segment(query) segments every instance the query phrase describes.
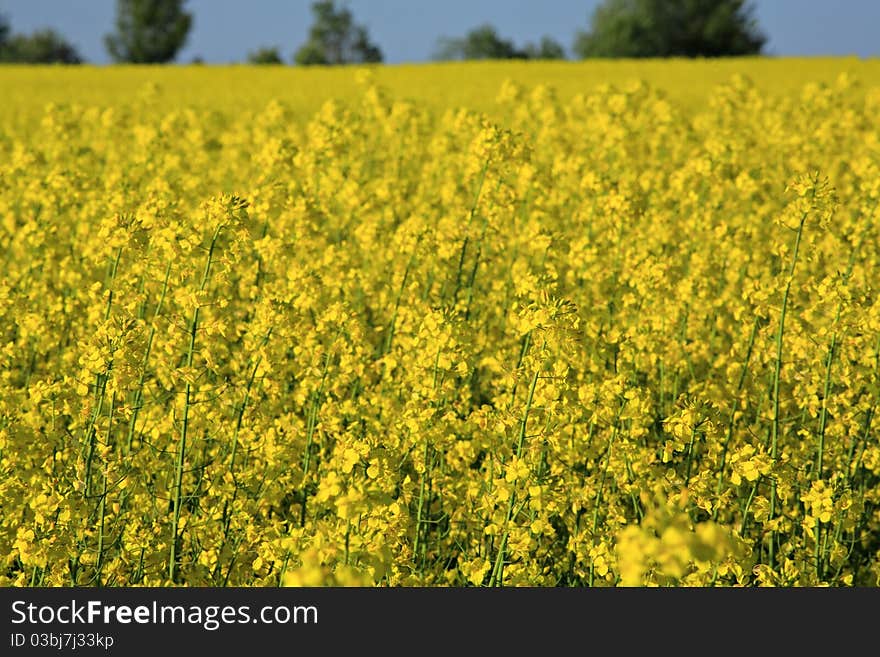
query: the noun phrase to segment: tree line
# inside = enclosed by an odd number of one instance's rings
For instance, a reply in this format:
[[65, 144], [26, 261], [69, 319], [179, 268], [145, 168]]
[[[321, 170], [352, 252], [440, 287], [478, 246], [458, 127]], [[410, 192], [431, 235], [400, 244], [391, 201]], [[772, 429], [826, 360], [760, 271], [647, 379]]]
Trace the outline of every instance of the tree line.
[[[766, 41], [755, 18], [753, 5], [747, 0], [605, 0], [592, 14], [589, 29], [577, 33], [571, 48], [576, 58], [661, 57], [716, 57], [760, 54]], [[159, 64], [173, 61], [185, 44], [193, 24], [193, 15], [185, 9], [186, 0], [117, 0], [115, 29], [103, 39], [107, 51], [116, 63]], [[382, 49], [372, 41], [366, 27], [357, 23], [351, 11], [332, 0], [318, 0], [311, 5], [313, 21], [306, 41], [292, 55], [291, 62], [298, 65], [333, 65], [383, 62]], [[547, 35], [538, 42], [518, 46], [511, 40], [503, 38], [490, 23], [476, 26], [462, 37], [440, 37], [433, 56], [435, 60], [522, 59], [567, 59], [566, 47]], [[84, 61], [73, 45], [53, 29], [39, 30], [29, 35], [13, 33], [8, 20], [0, 15], [0, 62], [78, 64]], [[263, 46], [248, 54], [247, 61], [252, 64], [283, 64], [285, 59], [279, 46]]]

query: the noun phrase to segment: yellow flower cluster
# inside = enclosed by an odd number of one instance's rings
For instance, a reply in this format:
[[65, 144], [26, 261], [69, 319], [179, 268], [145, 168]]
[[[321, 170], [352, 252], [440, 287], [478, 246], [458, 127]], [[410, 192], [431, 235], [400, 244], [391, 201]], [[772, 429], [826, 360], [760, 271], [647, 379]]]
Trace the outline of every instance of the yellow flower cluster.
[[246, 106], [220, 97], [208, 108], [152, 86], [115, 103], [55, 102], [24, 120], [4, 120], [0, 135], [0, 585], [377, 585], [596, 586], [629, 585], [879, 585], [880, 581], [880, 300], [876, 279], [880, 261], [880, 91], [849, 76], [774, 98], [740, 74], [715, 89], [698, 111], [646, 83], [606, 85], [565, 98], [550, 86], [504, 81], [491, 113], [406, 99], [365, 75], [359, 93], [327, 102], [307, 118], [283, 99]]

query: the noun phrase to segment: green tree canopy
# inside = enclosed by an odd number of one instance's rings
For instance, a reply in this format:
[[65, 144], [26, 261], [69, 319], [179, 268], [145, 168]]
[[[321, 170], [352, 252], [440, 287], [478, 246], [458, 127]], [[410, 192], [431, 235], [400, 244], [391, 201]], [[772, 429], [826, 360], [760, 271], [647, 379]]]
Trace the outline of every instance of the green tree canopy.
[[249, 53], [246, 61], [250, 64], [261, 65], [270, 65], [281, 64], [283, 61], [278, 47], [261, 47], [254, 51]]
[[471, 30], [463, 38], [455, 38], [441, 37], [438, 41], [438, 47], [434, 58], [440, 60], [447, 60], [512, 59], [524, 59], [528, 56], [525, 51], [517, 48], [511, 40], [503, 39], [497, 32], [496, 28], [489, 24], [483, 24]]
[[573, 50], [580, 58], [604, 57], [711, 57], [759, 54], [767, 40], [756, 24], [753, 5], [745, 0], [607, 0], [593, 13], [590, 31], [577, 34]]
[[501, 37], [494, 26], [486, 23], [471, 30], [462, 38], [441, 37], [438, 41], [437, 49], [434, 55], [435, 60], [535, 59], [560, 59], [566, 57], [563, 47], [551, 38], [544, 36], [539, 45], [529, 44], [524, 48], [518, 48], [513, 41]]
[[168, 62], [174, 59], [179, 50], [183, 47], [192, 25], [192, 14], [184, 11], [185, 0], [117, 0], [116, 33], [105, 35], [105, 45], [112, 58], [118, 62], [143, 64]]
[[346, 8], [337, 8], [333, 0], [321, 0], [312, 4], [314, 22], [309, 31], [308, 40], [297, 51], [294, 56], [295, 63], [302, 65], [336, 65], [354, 63], [377, 63], [383, 61], [383, 54], [378, 46], [370, 41], [366, 27], [355, 24], [353, 14]]
[[46, 64], [54, 63], [69, 64], [78, 64], [83, 61], [76, 48], [55, 31], [51, 29], [38, 30], [29, 35], [21, 34], [13, 34], [8, 21], [4, 16], [0, 15], [0, 62], [11, 63]]
[[4, 46], [0, 46], [0, 61], [14, 63], [47, 64], [57, 63], [64, 64], [80, 64], [83, 60], [75, 48], [59, 34], [51, 29], [42, 29], [29, 35], [15, 34], [5, 40]]
[[565, 59], [566, 55], [564, 47], [549, 36], [544, 36], [538, 45], [529, 43], [525, 48], [525, 53], [529, 59], [552, 60]]
[[5, 45], [10, 33], [10, 26], [7, 18], [2, 14], [0, 14], [0, 49], [2, 49]]

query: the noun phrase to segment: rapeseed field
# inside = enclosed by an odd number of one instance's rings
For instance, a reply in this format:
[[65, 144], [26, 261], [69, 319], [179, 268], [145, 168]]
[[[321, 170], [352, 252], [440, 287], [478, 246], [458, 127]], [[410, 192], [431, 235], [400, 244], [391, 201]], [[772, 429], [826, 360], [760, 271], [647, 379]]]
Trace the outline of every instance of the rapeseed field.
[[747, 60], [734, 62], [502, 63], [321, 70], [188, 67], [114, 69], [6, 68], [0, 75], [0, 240], [0, 586], [271, 586], [280, 585], [443, 586], [877, 586], [880, 582], [880, 277], [880, 65], [856, 60]]

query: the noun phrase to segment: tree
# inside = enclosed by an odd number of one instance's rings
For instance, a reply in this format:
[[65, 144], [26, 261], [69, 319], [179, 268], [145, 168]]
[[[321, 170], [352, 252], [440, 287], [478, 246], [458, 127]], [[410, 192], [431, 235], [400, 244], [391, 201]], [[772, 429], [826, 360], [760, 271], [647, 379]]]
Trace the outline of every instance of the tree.
[[0, 62], [13, 63], [44, 64], [54, 63], [71, 64], [78, 64], [83, 61], [76, 49], [58, 33], [50, 29], [38, 30], [30, 35], [18, 34], [12, 34], [8, 20], [0, 14]]
[[249, 64], [260, 65], [274, 65], [283, 63], [278, 47], [260, 47], [255, 51], [248, 53], [247, 60]]
[[30, 35], [15, 34], [5, 40], [0, 49], [0, 60], [12, 63], [45, 64], [59, 63], [64, 64], [80, 64], [83, 60], [75, 48], [59, 34], [50, 28], [36, 31]]
[[185, 0], [117, 0], [116, 32], [105, 36], [105, 45], [114, 61], [139, 64], [164, 63], [172, 61], [185, 42], [192, 25], [192, 15], [184, 10]]
[[580, 58], [601, 57], [713, 57], [759, 54], [767, 39], [759, 30], [752, 5], [746, 0], [607, 0], [593, 13], [590, 31], [577, 34], [573, 50]]
[[563, 46], [548, 36], [544, 36], [538, 45], [528, 44], [525, 48], [525, 53], [529, 59], [550, 60], [566, 59], [566, 54]]
[[489, 24], [483, 24], [471, 30], [462, 38], [451, 38], [443, 37], [438, 40], [438, 47], [433, 59], [440, 60], [453, 60], [514, 59], [524, 59], [528, 56], [525, 51], [517, 49], [512, 41], [501, 38], [494, 27]]
[[443, 37], [438, 40], [438, 47], [434, 56], [434, 60], [474, 60], [499, 59], [565, 59], [565, 51], [560, 44], [548, 36], [544, 36], [538, 45], [530, 43], [521, 49], [516, 47], [513, 41], [501, 38], [491, 24], [483, 24], [471, 30], [462, 38], [453, 38]]
[[0, 53], [2, 53], [6, 45], [6, 43], [10, 33], [10, 26], [8, 20], [4, 14], [0, 14]]
[[377, 63], [383, 61], [383, 56], [379, 47], [370, 41], [367, 30], [364, 26], [355, 24], [352, 13], [346, 8], [336, 8], [334, 0], [321, 0], [312, 4], [314, 22], [309, 31], [308, 40], [297, 51], [294, 56], [295, 63], [302, 65], [336, 65], [352, 63]]

